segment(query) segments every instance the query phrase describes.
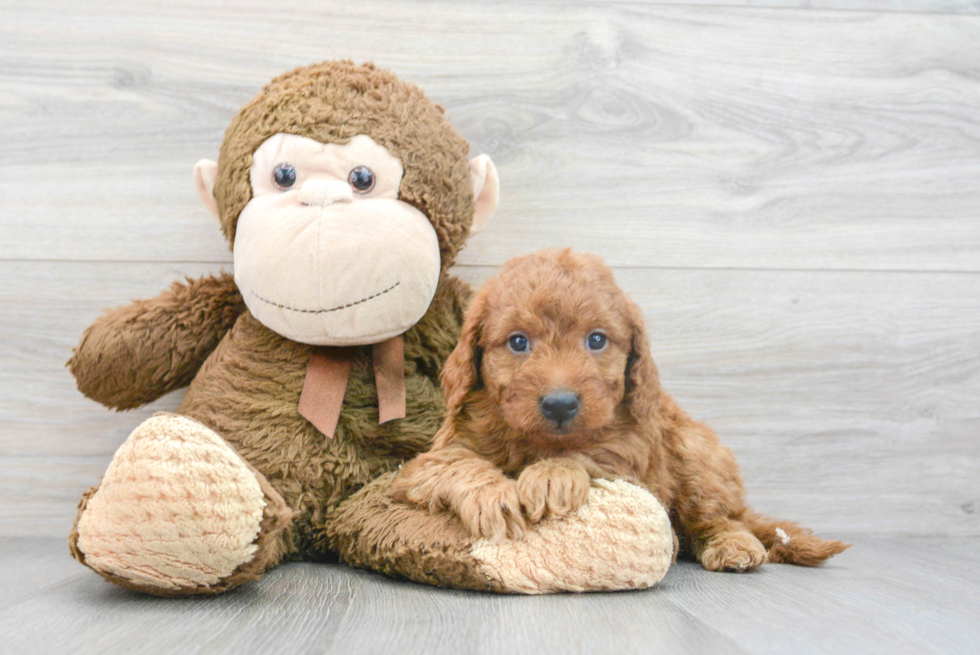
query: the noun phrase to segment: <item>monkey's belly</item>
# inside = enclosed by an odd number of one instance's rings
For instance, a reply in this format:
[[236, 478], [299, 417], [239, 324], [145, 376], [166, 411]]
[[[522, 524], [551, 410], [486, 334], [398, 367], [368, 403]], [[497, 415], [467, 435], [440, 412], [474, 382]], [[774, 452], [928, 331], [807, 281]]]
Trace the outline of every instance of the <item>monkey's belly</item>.
[[414, 371], [413, 362], [407, 362], [405, 383], [407, 399], [406, 418], [379, 425], [377, 398], [369, 347], [359, 349], [351, 373], [335, 437], [329, 440], [297, 412], [310, 352], [309, 346], [287, 340], [266, 329], [246, 312], [227, 335], [196, 376], [177, 412], [198, 420], [215, 430], [267, 479], [297, 514], [292, 533], [286, 536], [290, 553], [312, 556], [323, 552], [324, 526], [333, 507], [362, 486], [417, 453], [427, 449], [444, 413], [443, 396], [433, 380]]

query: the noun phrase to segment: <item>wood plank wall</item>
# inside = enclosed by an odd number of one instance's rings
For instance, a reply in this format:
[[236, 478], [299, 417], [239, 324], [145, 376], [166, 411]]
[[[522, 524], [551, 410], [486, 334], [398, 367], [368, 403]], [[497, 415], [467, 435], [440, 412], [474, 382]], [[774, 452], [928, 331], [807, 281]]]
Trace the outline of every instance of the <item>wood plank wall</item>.
[[81, 332], [105, 307], [156, 294], [175, 278], [231, 268], [228, 247], [194, 193], [190, 170], [200, 157], [215, 158], [226, 125], [235, 111], [273, 75], [305, 63], [339, 57], [374, 61], [417, 83], [446, 108], [459, 131], [499, 166], [503, 197], [497, 219], [466, 248], [456, 273], [477, 284], [509, 257], [554, 244], [595, 251], [614, 266], [621, 283], [645, 309], [665, 384], [691, 412], [713, 424], [739, 457], [755, 507], [831, 533], [980, 536], [980, 15], [980, 2], [949, 0], [634, 2], [275, 2], [18, 2], [0, 2], [0, 493], [0, 534], [66, 535], [79, 493], [97, 481], [115, 449], [142, 417], [177, 405], [179, 393], [132, 413], [114, 414], [81, 397], [63, 366]]

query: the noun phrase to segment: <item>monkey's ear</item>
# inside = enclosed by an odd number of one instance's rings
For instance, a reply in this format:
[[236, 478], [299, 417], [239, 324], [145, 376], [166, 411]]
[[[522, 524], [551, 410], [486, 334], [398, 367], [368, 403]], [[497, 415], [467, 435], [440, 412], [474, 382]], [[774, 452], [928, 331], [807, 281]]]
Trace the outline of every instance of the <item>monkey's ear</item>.
[[484, 154], [473, 158], [470, 162], [470, 178], [474, 195], [474, 217], [470, 232], [475, 235], [486, 226], [496, 211], [499, 199], [499, 181], [496, 169], [489, 156]]
[[218, 173], [218, 164], [212, 160], [202, 159], [195, 166], [194, 173], [195, 185], [199, 195], [206, 208], [217, 218], [220, 214], [213, 193]]

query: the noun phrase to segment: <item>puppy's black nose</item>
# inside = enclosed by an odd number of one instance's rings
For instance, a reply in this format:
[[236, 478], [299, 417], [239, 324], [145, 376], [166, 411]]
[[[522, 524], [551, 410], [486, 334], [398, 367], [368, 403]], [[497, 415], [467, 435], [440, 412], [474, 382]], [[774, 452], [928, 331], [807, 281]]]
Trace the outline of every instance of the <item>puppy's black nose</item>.
[[577, 394], [566, 391], [556, 391], [548, 394], [541, 398], [539, 402], [542, 413], [546, 418], [559, 424], [567, 421], [574, 417], [578, 412], [580, 400]]

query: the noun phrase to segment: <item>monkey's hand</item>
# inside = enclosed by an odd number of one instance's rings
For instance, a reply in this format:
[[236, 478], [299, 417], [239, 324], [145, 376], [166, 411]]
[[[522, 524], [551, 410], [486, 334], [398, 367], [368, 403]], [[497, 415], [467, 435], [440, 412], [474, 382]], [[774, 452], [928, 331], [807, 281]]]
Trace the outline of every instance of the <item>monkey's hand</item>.
[[175, 282], [169, 289], [153, 299], [138, 301], [107, 312], [87, 328], [67, 365], [76, 379], [79, 390], [86, 396], [108, 407], [119, 410], [135, 408], [152, 401], [169, 392], [189, 384], [204, 361], [246, 308], [231, 274], [222, 273], [184, 282]]

